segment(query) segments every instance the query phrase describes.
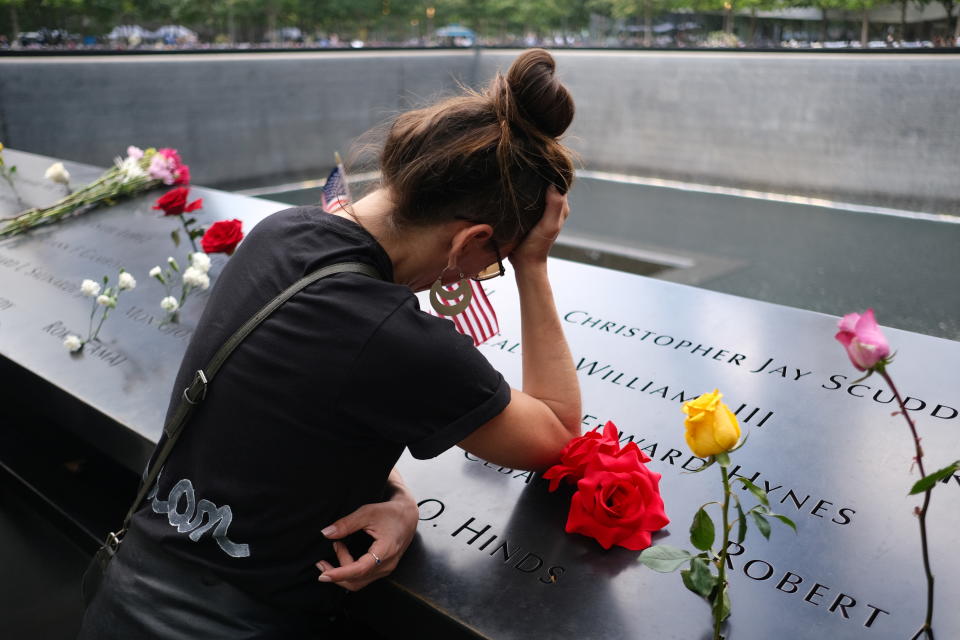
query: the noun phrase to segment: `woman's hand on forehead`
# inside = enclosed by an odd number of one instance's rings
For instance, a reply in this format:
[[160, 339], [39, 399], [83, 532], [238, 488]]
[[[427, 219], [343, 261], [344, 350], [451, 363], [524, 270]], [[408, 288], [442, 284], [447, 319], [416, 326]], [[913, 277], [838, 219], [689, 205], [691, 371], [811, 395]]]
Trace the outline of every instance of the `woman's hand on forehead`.
[[536, 226], [532, 228], [525, 238], [509, 255], [510, 262], [516, 267], [527, 264], [545, 263], [550, 250], [555, 242], [569, 214], [569, 206], [566, 194], [561, 194], [555, 186], [549, 186], [546, 196], [546, 204], [544, 214]]

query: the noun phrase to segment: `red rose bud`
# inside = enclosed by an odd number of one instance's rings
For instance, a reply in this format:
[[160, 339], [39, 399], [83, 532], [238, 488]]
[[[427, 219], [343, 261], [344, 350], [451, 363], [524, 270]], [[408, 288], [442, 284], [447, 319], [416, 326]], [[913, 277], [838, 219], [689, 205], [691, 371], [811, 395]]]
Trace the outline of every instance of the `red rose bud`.
[[578, 490], [572, 498], [566, 528], [567, 533], [577, 533], [595, 538], [606, 550], [615, 545], [638, 551], [651, 546], [651, 533], [659, 530], [669, 524], [659, 490], [660, 474], [650, 471], [643, 463], [645, 456], [632, 442], [613, 455], [600, 453], [587, 468], [584, 476], [578, 483]]
[[571, 440], [561, 452], [561, 462], [547, 470], [542, 477], [551, 481], [549, 487], [549, 491], [555, 491], [558, 487], [560, 480], [566, 478], [568, 482], [575, 483], [582, 478], [587, 467], [600, 453], [612, 454], [619, 450], [618, 429], [612, 421], [607, 421], [602, 435], [595, 430]]
[[163, 210], [165, 216], [178, 215], [196, 210], [202, 207], [202, 199], [198, 199], [191, 203], [187, 204], [187, 197], [190, 189], [186, 187], [178, 187], [171, 190], [159, 198], [152, 208], [156, 210]]
[[206, 253], [221, 253], [232, 254], [236, 247], [244, 237], [242, 230], [242, 221], [235, 219], [215, 222], [205, 233], [201, 240], [202, 249]]
[[838, 324], [839, 332], [834, 336], [844, 347], [853, 365], [859, 370], [864, 371], [872, 369], [885, 360], [890, 355], [890, 348], [887, 341], [875, 319], [873, 310], [869, 309], [862, 315], [855, 313], [845, 315]]

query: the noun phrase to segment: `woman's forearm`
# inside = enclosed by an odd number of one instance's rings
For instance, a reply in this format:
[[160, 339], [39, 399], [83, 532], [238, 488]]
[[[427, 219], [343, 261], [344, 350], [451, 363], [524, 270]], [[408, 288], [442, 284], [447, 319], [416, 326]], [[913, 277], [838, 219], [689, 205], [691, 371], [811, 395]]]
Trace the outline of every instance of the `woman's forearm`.
[[545, 260], [528, 263], [514, 264], [520, 302], [522, 327], [522, 347], [523, 391], [545, 403], [573, 436], [580, 434], [581, 404], [579, 385], [571, 353], [567, 344], [554, 300]]

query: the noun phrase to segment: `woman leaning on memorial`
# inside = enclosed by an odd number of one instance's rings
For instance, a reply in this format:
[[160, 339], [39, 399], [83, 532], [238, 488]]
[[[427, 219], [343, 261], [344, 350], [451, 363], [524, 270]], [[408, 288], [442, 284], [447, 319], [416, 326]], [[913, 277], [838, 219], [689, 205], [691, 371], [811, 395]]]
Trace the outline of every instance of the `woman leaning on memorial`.
[[[276, 212], [257, 225], [224, 268], [187, 350], [171, 397], [170, 412], [179, 405], [184, 388], [236, 329], [288, 286], [321, 267], [347, 261], [373, 266], [375, 274], [338, 273], [308, 285], [265, 319], [232, 353], [193, 412], [126, 536], [85, 616], [81, 638], [302, 637], [327, 633], [346, 593], [390, 572], [412, 538], [417, 522], [416, 504], [392, 467], [406, 447], [416, 458], [429, 459], [456, 445], [484, 459], [513, 468], [541, 469], [555, 462], [564, 443], [580, 434], [580, 390], [548, 282], [547, 255], [569, 212], [565, 194], [574, 177], [570, 154], [557, 140], [573, 120], [574, 104], [566, 88], [554, 77], [554, 59], [543, 50], [526, 51], [482, 93], [470, 92], [394, 118], [380, 154], [381, 186], [346, 210], [330, 215], [315, 206]], [[483, 274], [503, 275], [502, 260], [510, 259], [520, 296], [523, 348], [523, 391], [512, 389], [453, 323], [421, 312], [413, 292]]]

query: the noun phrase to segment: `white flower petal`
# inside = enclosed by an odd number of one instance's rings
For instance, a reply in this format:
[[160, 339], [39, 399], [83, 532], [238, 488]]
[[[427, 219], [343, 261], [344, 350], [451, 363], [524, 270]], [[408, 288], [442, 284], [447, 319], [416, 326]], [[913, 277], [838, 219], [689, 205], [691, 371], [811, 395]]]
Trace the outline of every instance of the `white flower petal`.
[[137, 283], [135, 278], [128, 272], [123, 272], [119, 274], [118, 284], [119, 288], [123, 290], [131, 290], [135, 288]]
[[78, 351], [83, 345], [82, 340], [77, 335], [70, 334], [64, 339], [63, 344], [69, 351], [74, 352]]

